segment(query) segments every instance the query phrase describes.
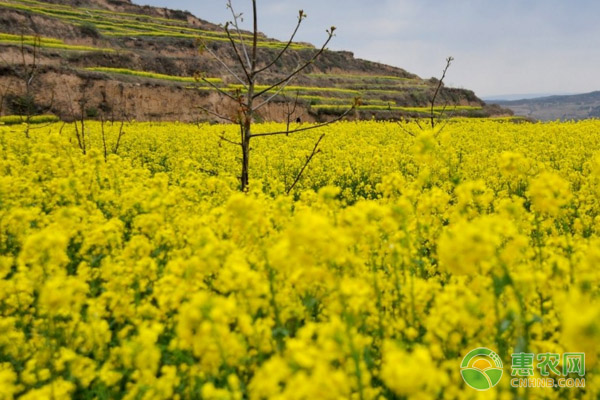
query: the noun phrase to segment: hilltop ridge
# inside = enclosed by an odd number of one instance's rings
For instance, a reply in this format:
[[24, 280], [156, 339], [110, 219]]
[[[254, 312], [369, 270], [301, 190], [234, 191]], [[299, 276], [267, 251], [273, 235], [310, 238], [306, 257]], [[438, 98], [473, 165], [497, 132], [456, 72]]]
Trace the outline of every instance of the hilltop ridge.
[[[3, 89], [1, 114], [17, 114], [23, 111], [23, 72], [36, 62], [35, 91], [36, 97], [27, 99], [27, 106], [39, 113], [53, 113], [67, 120], [83, 113], [91, 118], [110, 113], [140, 120], [167, 120], [196, 121], [214, 118], [200, 112], [198, 106], [212, 105], [225, 114], [231, 107], [214, 89], [198, 83], [193, 77], [199, 74], [211, 78], [215, 84], [227, 90], [232, 89], [234, 84], [216, 61], [206, 52], [197, 52], [200, 45], [208, 46], [235, 70], [237, 66], [225, 35], [220, 26], [197, 17], [188, 12], [133, 4], [126, 0], [2, 0], [0, 4], [0, 49], [2, 53], [0, 85]], [[351, 52], [328, 50], [287, 88], [283, 94], [297, 96], [300, 102], [299, 113], [306, 121], [328, 119], [348, 108], [355, 97], [361, 97], [362, 105], [354, 117], [387, 119], [424, 115], [437, 82], [434, 78], [426, 80], [403, 69], [356, 58]], [[479, 116], [506, 114], [507, 110], [488, 106], [470, 90], [443, 87], [439, 97], [440, 108], [445, 105], [456, 115]], [[275, 72], [265, 76], [265, 85], [317, 51], [312, 44], [294, 42], [288, 54], [277, 62]], [[278, 53], [284, 43], [260, 34], [260, 60], [266, 63]], [[284, 113], [280, 97], [261, 114], [265, 120], [281, 120]]]

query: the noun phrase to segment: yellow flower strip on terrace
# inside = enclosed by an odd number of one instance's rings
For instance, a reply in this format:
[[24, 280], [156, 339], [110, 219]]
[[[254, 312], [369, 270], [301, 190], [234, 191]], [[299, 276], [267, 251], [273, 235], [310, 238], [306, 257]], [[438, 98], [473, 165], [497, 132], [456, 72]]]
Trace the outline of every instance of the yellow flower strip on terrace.
[[26, 123], [28, 122], [34, 124], [43, 123], [56, 122], [60, 119], [54, 115], [38, 115], [30, 116], [28, 121], [28, 117], [23, 115], [6, 115], [4, 116], [0, 116], [0, 125], [12, 125]]
[[321, 74], [313, 73], [307, 75], [315, 78], [323, 78], [327, 79], [334, 78], [340, 78], [352, 80], [388, 80], [404, 82], [419, 81], [419, 79], [401, 77], [381, 75], [370, 75], [348, 74]]
[[[391, 102], [388, 104], [368, 104], [359, 106], [360, 109], [378, 111], [400, 111], [430, 113], [431, 111], [431, 107], [414, 107], [396, 106]], [[483, 107], [473, 106], [454, 106], [451, 105], [447, 106], [434, 106], [434, 112], [436, 113], [458, 111], [470, 111], [481, 110]], [[315, 109], [330, 109], [343, 111], [351, 107], [350, 105], [330, 104], [316, 104], [311, 107]]]
[[[197, 80], [192, 77], [183, 77], [156, 73], [122, 68], [98, 67], [89, 67], [84, 70], [92, 71], [110, 73], [126, 75], [137, 76], [147, 78], [184, 82], [196, 82]], [[218, 78], [205, 78], [210, 82], [216, 84], [222, 84], [222, 79]]]
[[[152, 23], [141, 23], [135, 20], [131, 20], [126, 23], [122, 20], [110, 18], [103, 18], [103, 24], [111, 24], [114, 26], [121, 26], [125, 28], [130, 28], [143, 31], [167, 33], [186, 33], [194, 35], [213, 36], [227, 38], [225, 31], [213, 31], [194, 28]], [[242, 34], [243, 39], [252, 39], [252, 35], [246, 34]], [[236, 38], [240, 36], [237, 34]]]
[[[133, 31], [113, 32], [110, 31], [103, 33], [107, 36], [122, 37], [137, 36], [142, 37], [146, 36], [151, 37], [165, 37], [167, 38], [172, 37], [194, 39], [199, 39], [207, 42], [216, 41], [229, 43], [230, 41], [227, 37], [218, 35], [212, 36], [197, 34], [182, 33], [161, 31]], [[285, 47], [286, 43], [275, 41], [258, 41], [256, 45], [260, 48], [268, 48], [279, 49]], [[288, 47], [295, 50], [314, 50], [315, 47], [294, 43]], [[239, 39], [234, 39], [235, 43], [239, 43]]]
[[[141, 36], [174, 37], [197, 39], [202, 39], [208, 41], [229, 41], [225, 32], [212, 31], [193, 28], [138, 21], [140, 16], [133, 14], [122, 14], [107, 12], [97, 15], [101, 10], [64, 7], [55, 7], [46, 3], [40, 3], [41, 7], [35, 7], [5, 2], [0, 2], [0, 7], [12, 8], [58, 18], [70, 22], [91, 23], [98, 26], [102, 33], [108, 36]], [[258, 44], [260, 48], [280, 48], [286, 45], [283, 42], [260, 40]], [[297, 50], [310, 49], [315, 47], [294, 43], [290, 47]], [[246, 34], [241, 34], [244, 38], [250, 40], [253, 36]], [[176, 22], [180, 21], [157, 18], [157, 20]], [[134, 17], [130, 19], [123, 19], [122, 16]], [[234, 41], [239, 41], [237, 36]], [[148, 20], [154, 21], [153, 17]]]
[[[352, 103], [352, 99], [346, 98], [327, 97], [323, 96], [307, 95], [299, 94], [298, 98], [307, 102], [312, 102], [316, 104], [334, 104], [347, 104], [347, 105]], [[387, 101], [379, 99], [366, 99], [361, 101], [364, 104], [382, 104], [387, 106], [387, 104], [396, 105], [395, 101]], [[295, 97], [294, 93], [288, 95], [288, 99], [292, 101]], [[297, 89], [298, 93], [303, 93], [303, 90], [298, 90]]]
[[0, 33], [0, 41], [13, 42], [32, 42], [37, 39], [39, 39], [40, 43], [45, 44], [54, 44], [61, 45], [65, 43], [62, 40], [53, 38], [42, 37], [38, 37], [27, 35], [22, 35], [24, 36], [19, 35], [4, 33]]
[[[25, 135], [21, 126], [0, 126], [0, 384], [0, 398], [17, 398], [280, 399], [335, 398], [480, 399], [482, 394], [466, 386], [460, 375], [460, 359], [471, 350], [485, 345], [498, 353], [504, 365], [504, 377], [489, 394], [492, 398], [593, 399], [600, 397], [600, 167], [600, 122], [529, 124], [473, 120], [448, 123], [442, 132], [421, 129], [415, 124], [364, 122], [337, 123], [305, 134], [255, 139], [251, 162], [251, 187], [249, 193], [238, 193], [239, 149], [221, 141], [240, 137], [236, 125], [191, 125], [172, 123], [126, 123], [117, 155], [113, 150], [121, 124], [104, 124], [106, 159], [99, 122], [86, 122], [86, 155], [79, 149], [72, 124], [55, 124]], [[510, 388], [512, 352], [535, 353], [585, 352], [586, 387], [560, 390]], [[290, 196], [284, 195], [320, 135], [325, 134], [320, 149]], [[284, 129], [282, 124], [256, 124], [257, 133]]]
[[[1, 4], [24, 7], [21, 9], [56, 11], [66, 13], [84, 15], [88, 16], [92, 15], [96, 15], [99, 17], [123, 17], [128, 20], [147, 20], [152, 22], [159, 21], [175, 25], [187, 26], [187, 22], [174, 19], [163, 18], [155, 16], [141, 14], [123, 13], [100, 9], [80, 7], [74, 8], [72, 6], [48, 3], [31, 0], [10, 0]], [[36, 7], [32, 7], [23, 4], [28, 4], [38, 6]]]
[[[400, 90], [413, 89], [420, 89], [429, 88], [430, 86], [424, 83], [418, 84], [405, 84], [407, 83], [390, 84], [372, 83], [366, 82], [358, 84], [348, 82], [350, 83], [344, 83], [342, 84], [345, 88], [367, 92], [378, 93], [386, 93], [395, 92]], [[339, 82], [335, 84], [340, 85]]]
[[366, 96], [372, 95], [370, 96], [391, 95], [397, 95], [399, 91], [401, 91], [411, 87], [417, 89], [421, 89], [428, 88], [428, 86], [420, 85], [415, 85], [413, 86], [402, 86], [397, 88], [399, 89], [395, 90], [385, 89], [371, 89], [361, 90], [361, 93]]
[[[84, 70], [102, 72], [136, 76], [155, 79], [185, 82], [196, 82], [197, 80], [193, 77], [184, 77], [133, 70], [122, 68], [98, 67], [89, 67]], [[288, 86], [284, 88], [284, 92], [299, 92], [303, 93], [310, 92], [325, 92], [340, 93], [358, 95], [357, 91], [340, 88], [320, 87]], [[238, 84], [230, 84], [222, 89], [228, 90], [238, 90], [243, 89], [243, 86]], [[306, 95], [302, 95], [298, 98], [330, 100], [333, 98]], [[223, 84], [222, 79], [218, 78], [206, 78], [211, 82], [217, 84]], [[262, 90], [269, 87], [265, 85], [256, 85], [257, 90]], [[380, 100], [373, 100], [374, 103], [377, 103], [388, 104]], [[339, 99], [347, 103], [348, 99]], [[210, 90], [216, 90], [213, 88], [207, 88]], [[276, 91], [277, 87], [271, 90]]]
[[[112, 18], [105, 16], [95, 16], [88, 10], [77, 8], [32, 7], [10, 3], [0, 2], [0, 7], [12, 8], [48, 16], [57, 18], [69, 22], [91, 23], [100, 27], [108, 25], [109, 26], [135, 29], [145, 31], [154, 31], [158, 27], [164, 27], [164, 25], [154, 24], [133, 20], [117, 18]], [[206, 31], [198, 30], [199, 32], [212, 33], [211, 31]], [[181, 30], [181, 27], [168, 27], [171, 28]], [[224, 34], [219, 34], [215, 32], [218, 36], [224, 36]]]
[[[356, 95], [360, 95], [359, 91], [341, 88], [331, 87], [323, 87], [301, 86], [295, 86], [291, 85], [283, 87], [283, 91], [290, 92], [296, 92], [298, 91], [306, 93], [307, 92], [326, 92], [347, 94]], [[227, 86], [232, 89], [243, 89], [243, 86], [239, 84], [231, 84]], [[256, 85], [256, 89], [260, 91], [268, 88], [271, 86], [263, 85]], [[277, 86], [276, 88], [271, 89], [271, 91], [275, 91], [279, 90]]]
[[59, 39], [43, 37], [39, 37], [39, 39], [33, 36], [23, 36], [10, 34], [0, 33], [0, 44], [2, 44], [36, 46], [43, 48], [58, 49], [62, 50], [79, 51], [109, 52], [114, 52], [114, 50], [109, 48], [103, 48], [90, 46], [66, 44]]

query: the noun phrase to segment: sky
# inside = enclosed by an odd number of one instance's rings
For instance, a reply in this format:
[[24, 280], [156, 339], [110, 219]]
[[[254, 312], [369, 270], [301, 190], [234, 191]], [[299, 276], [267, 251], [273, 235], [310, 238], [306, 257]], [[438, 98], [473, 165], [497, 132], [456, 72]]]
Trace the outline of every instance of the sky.
[[[316, 0], [258, 0], [259, 30], [276, 39], [286, 40], [294, 27], [300, 8], [308, 15], [297, 36], [298, 40], [320, 45], [326, 37], [325, 30], [333, 25], [337, 27], [336, 34], [328, 49], [352, 51], [356, 57], [400, 67], [423, 78], [440, 77], [447, 56], [453, 56], [455, 60], [449, 71], [445, 82], [449, 86], [474, 90], [479, 97], [490, 98], [516, 94], [565, 94], [591, 92], [600, 88], [600, 25], [597, 21], [600, 14], [600, 2], [595, 0], [352, 0], [337, 1]], [[224, 23], [232, 19], [225, 0], [132, 0], [137, 4], [149, 5], [190, 11], [199, 18], [215, 23]], [[248, 0], [232, 0], [234, 8], [246, 16], [245, 28], [250, 29], [251, 14]]]

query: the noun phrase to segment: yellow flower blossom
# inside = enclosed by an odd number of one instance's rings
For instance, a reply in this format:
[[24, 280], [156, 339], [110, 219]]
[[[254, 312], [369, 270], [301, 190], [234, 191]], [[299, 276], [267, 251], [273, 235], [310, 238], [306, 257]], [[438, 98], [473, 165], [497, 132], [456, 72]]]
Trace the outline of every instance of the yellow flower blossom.
[[[336, 123], [305, 134], [253, 142], [250, 191], [238, 192], [239, 153], [218, 138], [237, 139], [235, 125], [192, 125], [157, 122], [123, 124], [126, 132], [117, 153], [104, 158], [100, 122], [86, 121], [87, 155], [79, 151], [71, 124], [54, 124], [25, 136], [20, 126], [0, 126], [0, 399], [112, 398], [153, 400], [209, 398], [214, 399], [370, 399], [398, 397], [414, 399], [541, 398], [600, 398], [600, 365], [598, 361], [600, 281], [600, 122], [517, 124], [506, 121], [452, 119], [441, 131], [422, 129], [414, 122], [406, 124], [411, 136], [394, 122], [369, 121]], [[508, 377], [512, 352], [586, 352], [586, 390], [512, 390]], [[470, 389], [461, 378], [460, 359], [471, 350], [481, 346], [497, 350], [505, 366], [505, 375], [495, 389], [480, 393]], [[288, 195], [307, 154], [323, 132], [320, 149]], [[104, 123], [104, 131], [109, 144], [117, 139], [119, 124]], [[256, 124], [256, 133], [281, 130], [279, 123]]]

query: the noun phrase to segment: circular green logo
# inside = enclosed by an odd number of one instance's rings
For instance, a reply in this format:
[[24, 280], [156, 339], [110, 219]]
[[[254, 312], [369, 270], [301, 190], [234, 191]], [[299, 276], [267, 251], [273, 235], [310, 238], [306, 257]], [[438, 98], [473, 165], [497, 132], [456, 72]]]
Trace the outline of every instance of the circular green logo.
[[466, 384], [472, 388], [481, 391], [488, 390], [497, 385], [501, 378], [503, 373], [503, 364], [498, 354], [487, 348], [478, 348], [469, 352], [463, 359], [461, 365], [461, 375]]

